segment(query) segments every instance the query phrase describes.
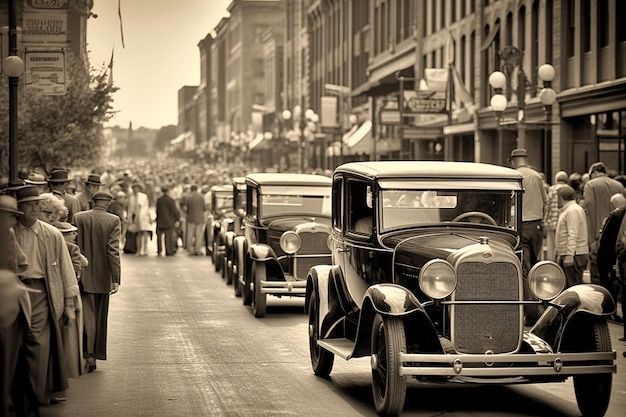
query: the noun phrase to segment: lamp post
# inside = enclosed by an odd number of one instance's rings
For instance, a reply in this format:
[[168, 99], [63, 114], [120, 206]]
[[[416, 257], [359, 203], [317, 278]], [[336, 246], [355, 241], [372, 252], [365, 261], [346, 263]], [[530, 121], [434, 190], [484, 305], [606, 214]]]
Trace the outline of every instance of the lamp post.
[[306, 160], [308, 147], [306, 133], [314, 134], [317, 124], [319, 121], [319, 117], [312, 109], [308, 109], [304, 112], [304, 116], [303, 118], [301, 106], [297, 105], [293, 108], [293, 112], [284, 109], [281, 115], [283, 120], [288, 121], [293, 119], [293, 131], [298, 139], [298, 152], [300, 163], [300, 172], [305, 172], [307, 167]]
[[3, 65], [4, 73], [8, 76], [9, 86], [9, 181], [13, 182], [18, 179], [17, 146], [18, 92], [19, 77], [24, 73], [24, 63], [21, 58], [17, 55], [17, 14], [14, 0], [9, 0], [9, 55], [4, 61]]
[[[517, 118], [512, 122], [516, 125], [518, 133], [517, 148], [526, 148], [526, 122], [525, 118], [526, 96], [526, 91], [529, 84], [526, 75], [522, 69], [523, 51], [513, 47], [507, 47], [499, 54], [505, 63], [502, 67], [502, 71], [494, 71], [489, 77], [489, 83], [496, 93], [491, 97], [490, 104], [497, 117], [499, 133], [499, 154], [502, 158], [502, 126], [511, 123], [504, 120], [503, 116], [511, 97], [512, 89], [512, 78], [517, 77], [517, 105], [518, 111]], [[550, 87], [555, 75], [555, 68], [549, 64], [542, 64], [537, 71], [538, 78], [544, 83], [539, 95], [540, 100], [544, 107], [547, 125], [551, 122], [552, 106], [556, 101], [556, 92]], [[545, 136], [546, 148], [550, 147], [547, 143], [549, 138]], [[512, 73], [517, 68], [517, 74]], [[502, 92], [506, 86], [506, 92]]]

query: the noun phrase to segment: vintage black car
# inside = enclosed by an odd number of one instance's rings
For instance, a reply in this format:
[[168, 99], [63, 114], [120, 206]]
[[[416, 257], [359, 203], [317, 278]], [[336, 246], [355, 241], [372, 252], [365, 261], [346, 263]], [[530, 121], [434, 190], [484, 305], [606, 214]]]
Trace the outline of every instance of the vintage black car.
[[[520, 242], [522, 179], [518, 172], [508, 168], [486, 164], [455, 162], [386, 161], [348, 163], [338, 167], [333, 174], [331, 247], [333, 264], [312, 267], [307, 281], [306, 302], [309, 318], [310, 357], [314, 373], [325, 378], [331, 373], [335, 356], [347, 359], [370, 356], [374, 402], [379, 415], [398, 415], [404, 407], [407, 377], [423, 381], [506, 384], [564, 381], [572, 376], [580, 412], [586, 416], [602, 416], [608, 407], [616, 355], [612, 348], [606, 319], [615, 309], [614, 301], [605, 289], [597, 285], [583, 284], [563, 290], [565, 282], [563, 271], [553, 262], [543, 261], [534, 266], [526, 279], [537, 300], [524, 300]], [[538, 303], [546, 309], [532, 328], [524, 327], [523, 307], [525, 303]]]
[[225, 249], [224, 241], [225, 231], [222, 231], [222, 220], [233, 213], [233, 191], [232, 184], [225, 184], [223, 185], [215, 185], [210, 188], [211, 198], [211, 204], [206, 219], [206, 227], [205, 231], [207, 243], [207, 247], [210, 251], [212, 261], [216, 271], [221, 272], [224, 261]]
[[[235, 177], [232, 184], [233, 192], [233, 208], [232, 215], [224, 217], [221, 229], [224, 233], [224, 243], [225, 247], [224, 254], [223, 268], [228, 286], [233, 282], [233, 277], [237, 269], [243, 269], [243, 266], [233, 264], [233, 250], [234, 241], [236, 236], [242, 236], [244, 232], [244, 223], [246, 196], [246, 188], [245, 177]], [[235, 293], [237, 297], [241, 297], [241, 287], [238, 285], [234, 285]]]
[[311, 266], [319, 264], [330, 263], [331, 257], [329, 246], [331, 199], [331, 181], [328, 177], [309, 174], [277, 173], [255, 173], [246, 176], [246, 212], [244, 222], [244, 235], [234, 237], [233, 265], [243, 264], [243, 269], [239, 267], [233, 269], [234, 285], [240, 285], [244, 305], [252, 305], [252, 311], [256, 317], [264, 317], [266, 310], [266, 295], [304, 297], [307, 274]]

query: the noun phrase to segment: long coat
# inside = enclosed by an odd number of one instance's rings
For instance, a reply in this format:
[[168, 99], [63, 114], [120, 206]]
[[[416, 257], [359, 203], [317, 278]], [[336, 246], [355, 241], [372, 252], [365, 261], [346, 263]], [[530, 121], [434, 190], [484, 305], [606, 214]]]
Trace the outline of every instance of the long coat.
[[156, 200], [156, 218], [157, 228], [165, 229], [174, 227], [176, 222], [180, 220], [180, 212], [174, 200], [167, 194], [164, 194]]
[[114, 283], [120, 283], [121, 271], [119, 248], [119, 242], [121, 230], [121, 225], [119, 217], [110, 213], [100, 207], [95, 207], [91, 210], [77, 213], [74, 218], [78, 231], [77, 243], [90, 263], [84, 270], [81, 279], [81, 286], [86, 293], [107, 294], [111, 291]]
[[149, 201], [147, 195], [141, 191], [136, 193], [132, 193], [129, 198], [128, 216], [128, 220], [130, 223], [134, 223], [138, 225], [140, 231], [151, 231], [151, 223]]
[[200, 224], [205, 221], [204, 216], [205, 205], [203, 196], [195, 190], [187, 196], [185, 205], [186, 205], [187, 222], [192, 223]]
[[598, 238], [601, 227], [604, 220], [609, 214], [610, 210], [610, 198], [617, 193], [624, 193], [624, 188], [622, 184], [606, 175], [599, 175], [586, 183], [583, 190], [583, 201], [579, 202], [587, 214], [588, 226], [588, 235], [589, 243], [595, 242]]

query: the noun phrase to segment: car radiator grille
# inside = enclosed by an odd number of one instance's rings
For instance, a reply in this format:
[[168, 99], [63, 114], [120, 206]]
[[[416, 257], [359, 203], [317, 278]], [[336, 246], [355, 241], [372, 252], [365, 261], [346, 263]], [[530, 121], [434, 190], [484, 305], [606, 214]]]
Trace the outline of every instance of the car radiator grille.
[[301, 247], [297, 254], [298, 255], [308, 255], [317, 254], [325, 256], [313, 257], [294, 257], [294, 277], [297, 279], [306, 279], [308, 272], [312, 266], [320, 264], [326, 264], [330, 263], [330, 251], [327, 245], [328, 233], [324, 231], [315, 233], [309, 232], [303, 232], [299, 233], [301, 240]]
[[[488, 351], [495, 353], [513, 352], [518, 348], [521, 335], [521, 309], [519, 305], [485, 304], [470, 304], [453, 306], [452, 327], [453, 342], [457, 351], [463, 353], [484, 353]], [[498, 262], [493, 263], [467, 262], [459, 265], [457, 269], [458, 284], [453, 296], [453, 301], [520, 301], [520, 287], [517, 269], [514, 264]]]

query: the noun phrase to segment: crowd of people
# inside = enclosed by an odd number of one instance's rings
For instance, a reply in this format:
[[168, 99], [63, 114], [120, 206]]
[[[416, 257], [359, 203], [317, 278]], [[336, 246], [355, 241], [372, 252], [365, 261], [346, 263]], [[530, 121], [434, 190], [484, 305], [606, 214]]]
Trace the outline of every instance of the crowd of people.
[[[615, 301], [621, 300], [622, 308], [621, 315], [617, 312], [610, 318], [623, 324], [625, 295], [623, 289], [626, 284], [626, 222], [624, 214], [626, 210], [626, 177], [610, 174], [604, 162], [596, 162], [590, 165], [588, 172], [582, 175], [576, 172], [569, 175], [564, 171], [556, 172], [553, 185], [548, 185], [541, 174], [531, 167], [530, 156], [525, 149], [514, 149], [509, 157], [512, 166], [522, 174], [524, 188], [521, 239], [523, 254], [522, 263], [524, 278], [537, 262], [544, 259], [554, 261], [564, 270], [567, 288], [585, 282], [585, 271], [589, 272], [589, 282], [603, 286], [609, 292]], [[525, 310], [526, 325], [533, 325], [541, 312], [536, 306], [526, 305]], [[525, 285], [525, 297], [532, 298], [527, 285]], [[620, 340], [625, 341], [626, 326]]]
[[[175, 256], [181, 248], [190, 256], [207, 255], [205, 237], [206, 215], [210, 210], [210, 186], [232, 183], [232, 177], [246, 175], [244, 166], [231, 166], [219, 170], [173, 161], [131, 162], [71, 176], [68, 169], [54, 169], [48, 174], [40, 172], [20, 173], [21, 179], [0, 186], [0, 298], [1, 416], [7, 415], [10, 406], [19, 415], [36, 415], [39, 406], [64, 401], [69, 379], [97, 370], [97, 360], [106, 360], [108, 298], [119, 290], [121, 279], [120, 253], [148, 256], [148, 242], [156, 238], [157, 256]], [[626, 179], [610, 173], [603, 162], [593, 163], [586, 174], [557, 172], [552, 186], [531, 166], [530, 155], [523, 149], [515, 149], [509, 157], [510, 164], [522, 174], [524, 188], [521, 239], [523, 254], [522, 264], [524, 277], [538, 261], [545, 259], [557, 262], [564, 271], [568, 286], [582, 283], [588, 270], [591, 282], [604, 286], [616, 300], [620, 297], [623, 309], [626, 274]], [[526, 305], [526, 323], [531, 325], [541, 312]], [[623, 323], [623, 311], [611, 318]], [[524, 296], [532, 297], [527, 286]]]

